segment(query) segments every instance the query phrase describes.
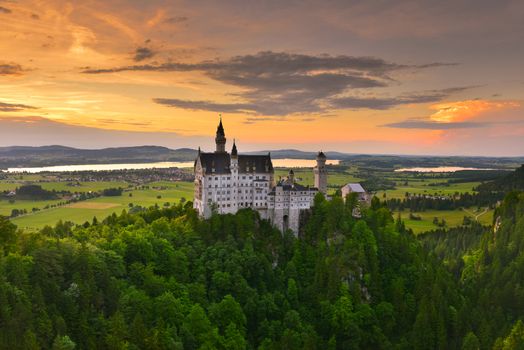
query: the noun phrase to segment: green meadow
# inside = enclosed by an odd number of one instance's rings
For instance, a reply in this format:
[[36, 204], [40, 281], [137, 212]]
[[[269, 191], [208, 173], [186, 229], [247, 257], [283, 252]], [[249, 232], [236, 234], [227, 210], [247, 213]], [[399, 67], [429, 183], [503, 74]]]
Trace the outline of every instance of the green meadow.
[[[469, 216], [472, 220], [476, 220], [482, 224], [487, 225], [492, 224], [493, 218], [493, 210], [488, 210], [485, 208], [467, 208], [469, 209], [446, 211], [431, 210], [420, 212], [414, 212], [413, 214], [420, 217], [422, 220], [416, 220], [410, 219], [410, 215], [409, 211], [400, 212], [401, 217], [407, 227], [412, 229], [415, 234], [427, 231], [438, 229], [439, 227], [433, 223], [434, 218], [437, 218], [440, 222], [443, 218], [446, 222], [446, 227], [454, 227], [462, 225], [463, 223], [464, 216]], [[393, 214], [395, 218], [400, 214], [396, 212]]]
[[[384, 198], [384, 193], [387, 198], [404, 198], [406, 193], [415, 194], [440, 195], [452, 195], [456, 193], [467, 193], [465, 192], [474, 193], [473, 189], [481, 183], [477, 182], [469, 182], [448, 184], [442, 181], [441, 185], [429, 185], [430, 182], [416, 181], [408, 181], [406, 185], [404, 181], [400, 181], [396, 183], [396, 188], [391, 190], [379, 191], [376, 195], [380, 198]], [[432, 181], [433, 184], [437, 183], [436, 181]]]
[[[12, 219], [13, 222], [20, 228], [28, 230], [36, 230], [46, 225], [53, 225], [60, 220], [73, 222], [80, 225], [86, 221], [91, 221], [95, 216], [99, 221], [113, 213], [119, 213], [123, 210], [129, 210], [130, 205], [146, 207], [157, 205], [162, 206], [166, 203], [173, 204], [183, 198], [191, 200], [193, 195], [193, 184], [188, 182], [157, 182], [146, 184], [150, 189], [137, 189], [133, 188], [125, 191], [122, 196], [108, 197], [104, 196], [59, 207], [39, 211]], [[40, 202], [35, 202], [30, 205], [40, 205], [44, 206], [48, 203], [44, 201]], [[15, 208], [20, 208], [23, 201], [18, 201], [21, 203], [15, 203]], [[115, 183], [107, 183], [108, 187], [115, 187]], [[3, 209], [4, 201], [0, 203], [0, 209]], [[155, 190], [151, 187], [159, 187]]]

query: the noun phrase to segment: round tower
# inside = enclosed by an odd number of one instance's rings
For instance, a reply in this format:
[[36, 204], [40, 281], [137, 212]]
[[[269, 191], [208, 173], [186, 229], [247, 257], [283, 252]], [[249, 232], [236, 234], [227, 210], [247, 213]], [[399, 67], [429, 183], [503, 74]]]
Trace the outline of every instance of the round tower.
[[288, 174], [288, 179], [291, 185], [294, 185], [295, 181], [294, 175], [294, 171], [291, 169]]
[[313, 168], [314, 176], [314, 185], [319, 191], [325, 195], [327, 194], [327, 175], [328, 177], [326, 166], [326, 162], [327, 158], [324, 153], [321, 151], [317, 154], [316, 159], [317, 165]]

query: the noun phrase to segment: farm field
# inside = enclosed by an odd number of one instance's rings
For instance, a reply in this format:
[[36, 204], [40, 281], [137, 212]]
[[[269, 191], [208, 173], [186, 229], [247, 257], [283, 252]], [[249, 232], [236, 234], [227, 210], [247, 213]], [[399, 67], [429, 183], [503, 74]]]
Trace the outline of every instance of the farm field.
[[191, 199], [193, 194], [193, 184], [188, 182], [157, 182], [146, 185], [150, 188], [141, 189], [134, 189], [124, 192], [122, 196], [108, 197], [100, 197], [84, 201], [73, 203], [66, 206], [44, 210], [15, 218], [11, 220], [20, 228], [31, 231], [37, 230], [47, 225], [53, 226], [60, 220], [73, 222], [80, 225], [86, 221], [91, 221], [95, 217], [100, 220], [114, 213], [119, 213], [123, 210], [129, 210], [129, 204], [131, 203], [135, 206], [147, 207], [157, 205], [162, 206], [168, 202], [171, 204], [178, 202], [181, 198]]
[[[487, 225], [491, 224], [493, 219], [493, 210], [488, 210], [482, 207], [479, 211], [477, 208], [467, 208], [469, 209], [460, 210], [444, 211], [430, 210], [422, 212], [413, 212], [414, 215], [421, 217], [421, 220], [416, 220], [410, 219], [410, 212], [406, 211], [400, 212], [401, 217], [407, 227], [412, 229], [415, 234], [440, 228], [432, 222], [436, 216], [440, 222], [443, 218], [446, 222], [446, 227], [454, 227], [462, 225], [464, 216], [468, 216], [474, 219], [478, 216], [477, 220], [482, 224]], [[398, 212], [393, 213], [395, 219], [398, 215]]]
[[43, 209], [44, 207], [53, 205], [62, 202], [60, 199], [56, 200], [17, 200], [12, 203], [5, 199], [0, 199], [0, 215], [6, 216], [10, 216], [13, 209], [26, 210], [29, 212], [31, 212], [33, 208]]
[[[432, 182], [426, 181], [425, 182], [419, 181], [408, 181], [406, 186], [404, 181], [397, 182], [396, 188], [391, 190], [380, 191], [376, 194], [380, 199], [384, 198], [384, 193], [387, 198], [404, 198], [406, 193], [415, 194], [440, 195], [452, 195], [456, 193], [467, 193], [465, 192], [474, 193], [473, 189], [481, 183], [479, 182], [473, 182], [455, 183], [449, 184], [443, 181], [430, 181]], [[442, 185], [429, 185], [429, 183], [437, 184], [442, 182]]]

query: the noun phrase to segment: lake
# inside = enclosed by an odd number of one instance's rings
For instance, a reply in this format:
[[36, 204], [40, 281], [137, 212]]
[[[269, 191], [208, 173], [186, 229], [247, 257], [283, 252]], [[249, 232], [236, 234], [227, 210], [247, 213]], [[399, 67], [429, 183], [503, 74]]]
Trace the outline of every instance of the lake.
[[[115, 164], [95, 164], [73, 165], [63, 165], [57, 166], [37, 167], [15, 168], [8, 168], [7, 173], [17, 173], [24, 172], [28, 173], [51, 172], [65, 172], [88, 171], [104, 171], [132, 169], [172, 168], [170, 167], [186, 168], [193, 167], [194, 161], [188, 162], [165, 162], [143, 163]], [[273, 159], [273, 167], [290, 167], [294, 168], [299, 167], [314, 167], [316, 164], [316, 160], [308, 159]], [[329, 160], [325, 163], [332, 165], [338, 165], [340, 161], [338, 160]]]
[[483, 168], [466, 167], [446, 166], [441, 166], [437, 167], [417, 167], [397, 169], [393, 171], [398, 172], [419, 172], [426, 173], [433, 172], [437, 173], [444, 172], [454, 172], [468, 170], [495, 170], [497, 169]]

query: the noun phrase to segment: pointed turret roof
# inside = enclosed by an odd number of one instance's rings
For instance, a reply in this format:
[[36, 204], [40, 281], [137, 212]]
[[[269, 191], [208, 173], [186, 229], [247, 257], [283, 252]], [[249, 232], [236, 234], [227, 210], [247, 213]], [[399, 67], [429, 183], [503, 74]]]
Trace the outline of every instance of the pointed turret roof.
[[232, 156], [238, 156], [238, 155], [235, 139], [234, 140], [232, 148], [231, 155]]
[[220, 119], [219, 124], [217, 128], [217, 133], [216, 131], [217, 136], [225, 136], [225, 134], [222, 122], [222, 117], [220, 114]]

